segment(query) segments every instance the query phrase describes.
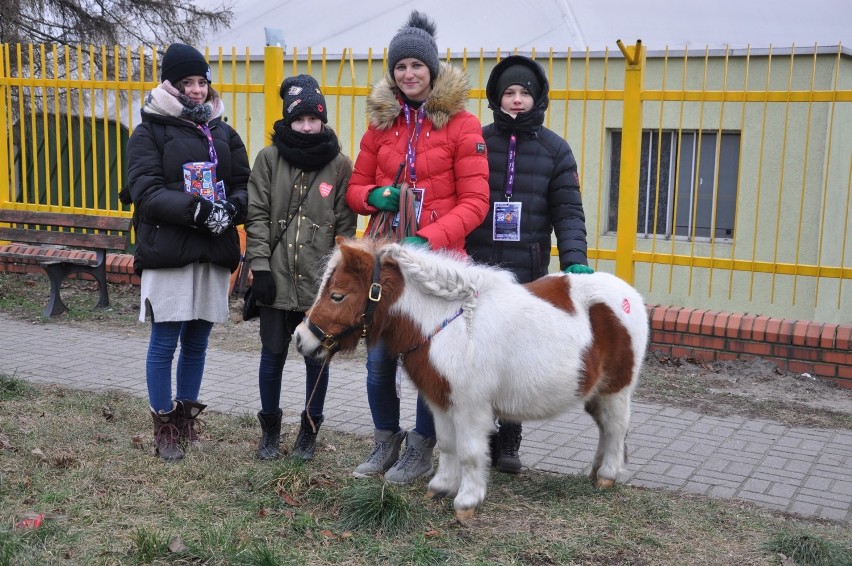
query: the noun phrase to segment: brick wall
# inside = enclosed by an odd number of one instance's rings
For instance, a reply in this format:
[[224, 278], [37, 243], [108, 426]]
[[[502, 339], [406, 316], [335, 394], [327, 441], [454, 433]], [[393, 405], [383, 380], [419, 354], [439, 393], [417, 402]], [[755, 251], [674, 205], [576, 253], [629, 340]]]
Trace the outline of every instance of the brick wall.
[[762, 316], [656, 305], [648, 307], [651, 324], [651, 348], [662, 351], [674, 357], [692, 357], [702, 361], [745, 359], [758, 357], [774, 361], [780, 369], [832, 379], [842, 387], [852, 389], [852, 326], [805, 321], [798, 321]]
[[[120, 284], [130, 284], [139, 285], [140, 281], [133, 269], [133, 256], [128, 254], [117, 254], [107, 253], [107, 278], [109, 282]], [[0, 272], [13, 273], [29, 273], [45, 275], [44, 271], [33, 261], [23, 259], [0, 257]], [[22, 244], [9, 244], [0, 246], [0, 252], [7, 251], [14, 253], [29, 253], [36, 256], [43, 248], [39, 246], [30, 246]], [[52, 250], [56, 258], [72, 254], [83, 257], [88, 255], [94, 258], [94, 252], [75, 250]], [[70, 276], [85, 279], [93, 279], [90, 275], [83, 273], [77, 273]]]
[[[852, 389], [852, 326], [804, 321], [796, 321], [770, 317], [656, 305], [648, 307], [651, 324], [650, 349], [662, 351], [674, 357], [689, 357], [704, 361], [743, 359], [758, 357], [774, 361], [780, 369], [832, 379], [842, 387]], [[139, 285], [139, 278], [133, 273], [133, 257], [125, 254], [108, 254], [108, 278], [109, 282]], [[42, 270], [33, 262], [0, 258], [0, 272], [45, 274]], [[0, 250], [16, 247], [16, 252], [27, 246], [13, 245], [0, 246]]]

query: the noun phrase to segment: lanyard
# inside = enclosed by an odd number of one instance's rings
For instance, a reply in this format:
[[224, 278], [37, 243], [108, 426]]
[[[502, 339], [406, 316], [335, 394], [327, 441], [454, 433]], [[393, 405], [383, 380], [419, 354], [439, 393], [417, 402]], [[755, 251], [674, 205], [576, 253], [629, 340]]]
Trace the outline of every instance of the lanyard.
[[[421, 130], [425, 115], [425, 107], [421, 106], [417, 111], [416, 118], [416, 123], [413, 132], [408, 141], [407, 152], [407, 162], [409, 171], [409, 175], [412, 185], [416, 184], [415, 155], [415, 147]], [[407, 130], [411, 131], [411, 124], [410, 109], [408, 105], [404, 103], [404, 108]]]
[[197, 124], [197, 127], [203, 132], [206, 137], [208, 141], [209, 151], [209, 155], [210, 159], [214, 164], [218, 165], [218, 159], [213, 140], [211, 132], [209, 128], [206, 124]]
[[511, 134], [509, 140], [507, 163], [507, 171], [505, 189], [505, 195], [508, 202], [512, 198], [513, 188], [515, 177], [515, 165], [516, 143], [516, 135]]

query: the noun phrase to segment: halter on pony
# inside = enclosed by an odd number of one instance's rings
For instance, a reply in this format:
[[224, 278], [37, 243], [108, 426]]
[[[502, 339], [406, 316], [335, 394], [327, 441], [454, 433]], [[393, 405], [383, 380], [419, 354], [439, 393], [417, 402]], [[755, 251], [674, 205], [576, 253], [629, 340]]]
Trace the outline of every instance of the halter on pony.
[[383, 254], [378, 254], [375, 260], [372, 280], [363, 314], [359, 318], [359, 324], [355, 324], [345, 328], [340, 332], [334, 335], [329, 334], [320, 328], [308, 317], [307, 326], [310, 331], [320, 342], [322, 347], [326, 349], [330, 355], [338, 351], [340, 346], [340, 340], [359, 330], [361, 331], [360, 338], [366, 338], [377, 306], [382, 296], [382, 287], [380, 282], [381, 260]]

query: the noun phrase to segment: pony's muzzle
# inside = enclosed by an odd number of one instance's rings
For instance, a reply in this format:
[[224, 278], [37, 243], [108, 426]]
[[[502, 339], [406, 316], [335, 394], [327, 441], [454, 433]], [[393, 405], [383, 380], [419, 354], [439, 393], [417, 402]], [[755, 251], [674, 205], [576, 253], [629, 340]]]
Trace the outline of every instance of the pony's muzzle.
[[326, 357], [327, 351], [323, 346], [312, 334], [307, 328], [304, 321], [297, 326], [294, 332], [295, 345], [297, 350], [300, 355], [312, 358], [321, 361]]

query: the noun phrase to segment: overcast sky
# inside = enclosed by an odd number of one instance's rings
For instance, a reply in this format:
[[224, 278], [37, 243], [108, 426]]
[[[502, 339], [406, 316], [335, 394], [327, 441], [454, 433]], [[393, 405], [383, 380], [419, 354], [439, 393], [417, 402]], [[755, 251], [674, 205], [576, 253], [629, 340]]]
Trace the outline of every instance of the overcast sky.
[[464, 49], [494, 51], [498, 48], [545, 51], [551, 47], [555, 50], [617, 50], [616, 39], [632, 44], [640, 38], [649, 49], [723, 47], [803, 47], [844, 45], [852, 48], [852, 0], [647, 0], [640, 2], [621, 0], [516, 0], [512, 1], [452, 0], [413, 1], [409, 0], [369, 0], [365, 2], [346, 0], [326, 0], [320, 3], [304, 1], [237, 0], [234, 4], [235, 18], [231, 29], [212, 34], [208, 43], [211, 48], [250, 48], [252, 53], [259, 53], [266, 43], [265, 27], [281, 31], [288, 50], [297, 47], [300, 51], [328, 49], [329, 53], [340, 53], [345, 46], [359, 54], [382, 50], [413, 8], [427, 13], [438, 24], [438, 49], [459, 52]]

